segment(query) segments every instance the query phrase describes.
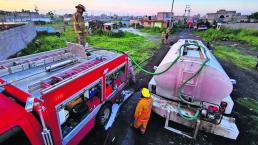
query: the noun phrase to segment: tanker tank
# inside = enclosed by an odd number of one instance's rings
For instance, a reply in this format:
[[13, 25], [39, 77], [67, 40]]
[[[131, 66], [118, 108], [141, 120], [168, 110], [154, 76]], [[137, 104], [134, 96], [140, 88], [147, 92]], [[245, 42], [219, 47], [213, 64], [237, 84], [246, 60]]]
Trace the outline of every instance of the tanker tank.
[[[207, 102], [219, 105], [223, 99], [230, 95], [233, 89], [233, 86], [231, 80], [221, 66], [217, 60], [208, 49], [201, 41], [184, 39], [180, 39], [179, 41], [172, 46], [169, 51], [160, 64], [156, 69], [156, 72], [160, 72], [167, 69], [176, 58], [180, 55], [179, 59], [169, 70], [164, 73], [160, 75], [156, 75], [152, 80], [149, 87], [153, 91], [158, 95], [163, 97], [169, 99], [177, 100], [178, 96], [178, 92], [180, 87], [184, 81], [188, 79], [196, 73], [206, 59], [210, 59], [209, 60], [199, 74], [193, 79], [187, 83], [183, 88], [183, 96], [189, 100], [195, 102]], [[184, 43], [189, 45], [182, 47], [182, 51], [178, 51]], [[195, 45], [197, 42], [203, 49]]]

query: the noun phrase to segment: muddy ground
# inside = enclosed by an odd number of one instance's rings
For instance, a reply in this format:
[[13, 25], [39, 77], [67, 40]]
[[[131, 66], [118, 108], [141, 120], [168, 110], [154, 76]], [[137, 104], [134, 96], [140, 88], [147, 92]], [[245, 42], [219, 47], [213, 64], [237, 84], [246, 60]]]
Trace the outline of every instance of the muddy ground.
[[[236, 119], [236, 123], [239, 128], [240, 132], [238, 139], [234, 141], [210, 134], [205, 133], [201, 132], [198, 135], [197, 140], [191, 140], [187, 138], [181, 136], [164, 129], [165, 119], [162, 118], [154, 113], [152, 113], [150, 121], [145, 135], [141, 135], [131, 127], [133, 120], [133, 115], [135, 107], [140, 95], [137, 91], [122, 107], [118, 116], [115, 123], [113, 124], [112, 128], [107, 131], [95, 128], [89, 135], [85, 137], [81, 144], [94, 145], [174, 145], [230, 145], [228, 144], [237, 145], [253, 145], [258, 144], [258, 138], [250, 131], [254, 125], [248, 116], [253, 115], [248, 109], [243, 107], [236, 103], [234, 109], [233, 115]], [[230, 77], [237, 80], [237, 85], [235, 85], [232, 95], [234, 99], [242, 97], [249, 97], [254, 98], [258, 97], [257, 93], [258, 91], [258, 72], [254, 70], [252, 71], [244, 70], [237, 67], [229, 61], [224, 61], [220, 60], [221, 63]], [[161, 61], [164, 57], [169, 49], [169, 45], [163, 45], [148, 62], [145, 68], [149, 70], [153, 70], [153, 66], [158, 66]], [[196, 36], [190, 31], [185, 30], [177, 34], [169, 37], [171, 42], [175, 42], [181, 38], [191, 38], [200, 39], [200, 37]], [[138, 83], [134, 86], [136, 90], [143, 87], [147, 87], [147, 84], [151, 78], [151, 76], [147, 76], [140, 72], [137, 76]], [[176, 126], [180, 128], [182, 126]]]

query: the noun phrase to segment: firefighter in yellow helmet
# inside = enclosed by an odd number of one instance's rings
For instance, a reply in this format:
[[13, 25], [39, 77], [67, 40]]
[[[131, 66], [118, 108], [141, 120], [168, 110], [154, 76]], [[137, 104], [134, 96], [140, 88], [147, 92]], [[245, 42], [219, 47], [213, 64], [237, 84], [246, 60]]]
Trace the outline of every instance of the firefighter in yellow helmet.
[[77, 36], [77, 39], [78, 43], [84, 46], [85, 46], [86, 29], [85, 23], [83, 15], [83, 12], [85, 12], [85, 7], [82, 5], [80, 4], [75, 7], [76, 9], [77, 7], [77, 12], [74, 14], [72, 19], [73, 23], [73, 27], [75, 32]]
[[134, 124], [134, 128], [139, 129], [140, 129], [141, 133], [144, 134], [150, 117], [151, 113], [152, 106], [153, 104], [153, 99], [149, 96], [151, 96], [150, 92], [147, 88], [143, 88], [141, 92], [141, 98], [138, 102], [136, 108], [134, 116], [135, 119]]

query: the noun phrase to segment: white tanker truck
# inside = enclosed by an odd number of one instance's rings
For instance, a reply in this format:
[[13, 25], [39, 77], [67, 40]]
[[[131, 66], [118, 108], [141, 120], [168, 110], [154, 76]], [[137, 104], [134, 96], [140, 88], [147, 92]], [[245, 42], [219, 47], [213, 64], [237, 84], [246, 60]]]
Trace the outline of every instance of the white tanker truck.
[[[236, 83], [235, 80], [230, 79], [220, 64], [208, 49], [200, 40], [181, 39], [172, 46], [169, 51], [155, 71], [158, 75], [154, 75], [150, 82], [148, 87], [152, 93], [152, 97], [154, 101], [153, 107], [153, 111], [166, 119], [165, 128], [171, 131], [182, 135], [192, 139], [195, 139], [199, 130], [203, 131], [235, 140], [238, 137], [239, 131], [235, 123], [235, 118], [227, 117], [232, 111], [234, 103], [231, 98], [230, 95], [233, 89], [233, 84]], [[194, 129], [193, 135], [171, 127], [169, 125], [169, 121], [172, 121]], [[159, 72], [165, 72], [160, 74]]]

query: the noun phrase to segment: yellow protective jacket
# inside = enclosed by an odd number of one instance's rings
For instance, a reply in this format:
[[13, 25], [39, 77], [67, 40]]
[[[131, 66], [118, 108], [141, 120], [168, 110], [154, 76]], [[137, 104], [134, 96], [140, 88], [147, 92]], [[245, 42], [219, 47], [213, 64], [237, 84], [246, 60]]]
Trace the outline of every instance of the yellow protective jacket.
[[134, 115], [135, 119], [141, 122], [145, 122], [145, 121], [147, 122], [149, 120], [150, 116], [153, 103], [153, 99], [151, 98], [141, 98], [138, 103], [136, 107], [135, 113]]
[[86, 33], [86, 29], [85, 25], [84, 18], [81, 13], [76, 12], [73, 16], [72, 20], [73, 22], [73, 26], [75, 33], [79, 34], [83, 34]]

